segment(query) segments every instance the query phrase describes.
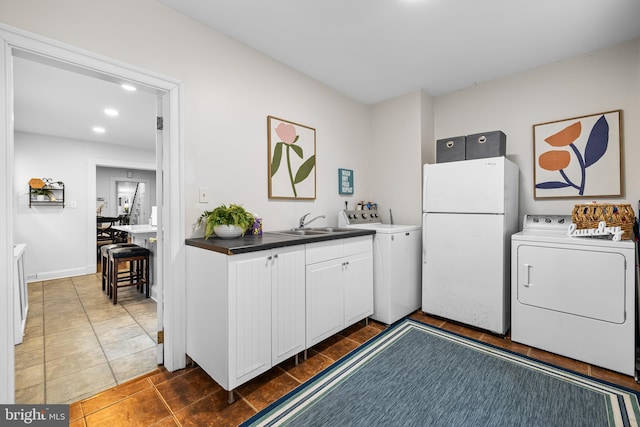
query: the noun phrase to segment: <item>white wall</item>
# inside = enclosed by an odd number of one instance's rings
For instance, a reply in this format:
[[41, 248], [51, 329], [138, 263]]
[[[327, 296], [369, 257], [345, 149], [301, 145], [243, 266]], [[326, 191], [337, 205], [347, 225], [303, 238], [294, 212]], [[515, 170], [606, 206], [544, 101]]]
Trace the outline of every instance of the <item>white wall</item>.
[[431, 149], [435, 145], [434, 132], [435, 127], [434, 120], [434, 98], [426, 93], [422, 92], [422, 101], [421, 106], [422, 112], [421, 116], [422, 120], [421, 151], [421, 164], [431, 163], [435, 163], [435, 151]]
[[[95, 182], [88, 182], [89, 163], [98, 159], [154, 164], [155, 160], [155, 151], [120, 146], [116, 149], [111, 145], [64, 139], [34, 134], [17, 132], [15, 136], [14, 168], [15, 172], [15, 187], [14, 242], [27, 244], [25, 267], [26, 272], [31, 281], [70, 276], [90, 273], [90, 265], [95, 266], [95, 252], [88, 248], [87, 241], [89, 240], [87, 219], [95, 214], [95, 200], [88, 200], [89, 186], [95, 186]], [[49, 206], [29, 207], [28, 180], [34, 177], [49, 178], [65, 182], [65, 208]]]
[[[601, 202], [611, 202], [630, 203], [636, 211], [640, 197], [640, 169], [637, 165], [640, 158], [640, 123], [637, 119], [640, 115], [640, 39], [610, 48], [497, 80], [435, 98], [435, 139], [501, 129], [507, 136], [507, 157], [520, 166], [520, 213], [571, 214], [574, 204], [592, 202], [584, 199], [533, 200], [533, 125], [553, 121], [619, 109], [623, 109], [623, 173], [626, 193], [623, 197], [597, 200]], [[432, 152], [436, 149], [433, 143]]]
[[[624, 115], [626, 200], [634, 204], [640, 195], [636, 185], [639, 173], [632, 162], [639, 156], [636, 141], [640, 133], [639, 111], [639, 47], [637, 41], [434, 98], [433, 135], [429, 126], [428, 110], [432, 101], [414, 93], [369, 108], [351, 100], [223, 35], [179, 14], [152, 0], [116, 0], [108, 2], [24, 0], [20, 2], [0, 2], [0, 15], [5, 23], [184, 81], [185, 190], [187, 233], [201, 212], [220, 203], [239, 203], [264, 218], [265, 230], [288, 228], [304, 213], [327, 214], [327, 225], [335, 224], [337, 211], [343, 208], [345, 199], [352, 206], [359, 200], [379, 200], [382, 209], [392, 207], [396, 222], [416, 222], [420, 169], [415, 158], [435, 159], [434, 139], [495, 129], [502, 129], [508, 137], [506, 154], [521, 167], [521, 213], [569, 212], [576, 200], [534, 201], [532, 194], [532, 124], [622, 108]], [[267, 163], [266, 118], [272, 115], [317, 128], [317, 199], [313, 201], [269, 200], [267, 196]], [[337, 171], [339, 167], [353, 169], [355, 174], [355, 195], [339, 196], [337, 192]], [[389, 176], [383, 173], [384, 187], [378, 189], [375, 173], [386, 166], [389, 173], [400, 174], [402, 192], [389, 185]], [[198, 187], [208, 187], [212, 203], [204, 205], [197, 202]], [[432, 138], [431, 153], [419, 144]], [[409, 124], [407, 128], [398, 127], [394, 123]], [[115, 22], [119, 31], [112, 32]]]
[[[372, 197], [368, 188], [366, 151], [370, 136], [368, 108], [337, 93], [323, 85], [284, 66], [152, 0], [117, 0], [106, 2], [88, 2], [84, 0], [65, 0], [54, 2], [26, 0], [21, 2], [0, 2], [0, 15], [5, 23], [184, 81], [185, 190], [187, 234], [202, 211], [223, 203], [238, 203], [262, 217], [265, 230], [289, 228], [306, 212], [327, 215], [326, 225], [337, 224], [337, 211], [343, 208], [345, 198], [338, 195], [337, 172], [338, 167], [353, 169], [358, 183], [352, 201]], [[316, 201], [274, 201], [268, 199], [267, 174], [267, 115], [275, 116], [317, 129]], [[198, 187], [208, 187], [212, 202], [208, 205], [198, 204]]]
[[422, 113], [424, 100], [422, 92], [417, 91], [376, 104], [371, 107], [372, 138], [367, 153], [370, 159], [369, 166], [371, 170], [370, 180], [374, 198], [384, 222], [390, 222], [390, 208], [393, 212], [393, 219], [395, 224], [412, 224], [419, 225], [421, 221], [421, 144], [423, 132], [423, 120]]

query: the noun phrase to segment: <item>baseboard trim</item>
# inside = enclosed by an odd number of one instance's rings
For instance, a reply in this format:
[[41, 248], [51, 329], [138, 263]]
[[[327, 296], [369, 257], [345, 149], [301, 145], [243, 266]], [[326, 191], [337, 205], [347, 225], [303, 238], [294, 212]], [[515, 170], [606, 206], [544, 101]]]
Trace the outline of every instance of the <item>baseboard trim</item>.
[[88, 268], [77, 268], [75, 269], [61, 270], [45, 272], [40, 272], [33, 274], [27, 274], [27, 283], [64, 278], [89, 274], [93, 274], [86, 269]]

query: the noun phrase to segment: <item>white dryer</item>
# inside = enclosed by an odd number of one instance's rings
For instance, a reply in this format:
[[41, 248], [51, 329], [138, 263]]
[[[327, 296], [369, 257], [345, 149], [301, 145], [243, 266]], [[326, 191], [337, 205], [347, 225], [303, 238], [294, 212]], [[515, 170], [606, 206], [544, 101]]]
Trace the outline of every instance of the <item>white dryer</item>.
[[514, 341], [629, 375], [635, 376], [635, 314], [636, 292], [635, 265], [635, 243], [629, 240], [615, 241], [606, 238], [582, 237], [571, 237], [566, 234], [571, 221], [571, 216], [561, 215], [525, 215], [522, 232], [512, 235], [512, 258], [511, 337]]

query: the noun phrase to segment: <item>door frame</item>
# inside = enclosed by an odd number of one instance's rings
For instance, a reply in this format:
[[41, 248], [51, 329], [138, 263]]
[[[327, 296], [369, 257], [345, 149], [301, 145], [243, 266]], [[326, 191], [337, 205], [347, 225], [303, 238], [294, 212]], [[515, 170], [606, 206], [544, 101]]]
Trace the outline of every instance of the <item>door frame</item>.
[[159, 278], [164, 284], [159, 304], [163, 306], [164, 332], [164, 365], [170, 372], [186, 366], [185, 320], [186, 309], [184, 296], [185, 276], [184, 243], [185, 239], [183, 143], [183, 85], [180, 81], [164, 76], [0, 23], [0, 165], [4, 166], [5, 174], [0, 173], [0, 190], [9, 197], [0, 198], [0, 216], [7, 219], [0, 222], [0, 249], [0, 403], [15, 403], [15, 373], [13, 331], [14, 292], [13, 285], [13, 218], [15, 211], [13, 154], [14, 156], [13, 102], [13, 55], [22, 55], [63, 64], [70, 70], [116, 82], [123, 80], [135, 82], [162, 98], [165, 115], [157, 157], [162, 167], [157, 170], [160, 178], [156, 185], [160, 187], [158, 203], [158, 244]]

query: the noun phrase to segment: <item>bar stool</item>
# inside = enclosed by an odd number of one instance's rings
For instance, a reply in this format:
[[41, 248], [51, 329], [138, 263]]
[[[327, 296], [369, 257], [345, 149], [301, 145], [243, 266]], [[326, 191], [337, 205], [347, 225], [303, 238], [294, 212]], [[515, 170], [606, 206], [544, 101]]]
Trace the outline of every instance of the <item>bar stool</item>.
[[109, 250], [122, 247], [126, 247], [137, 246], [131, 243], [119, 243], [117, 244], [112, 244], [104, 245], [100, 248], [101, 256], [102, 287], [103, 291], [110, 295], [110, 289], [107, 285], [109, 268], [108, 259], [109, 261], [108, 252]]
[[[108, 283], [110, 290], [110, 295], [113, 300], [113, 305], [117, 304], [117, 291], [119, 287], [135, 286], [139, 287], [141, 292], [146, 291], [146, 298], [149, 298], [150, 294], [149, 270], [150, 266], [150, 250], [140, 246], [135, 245], [130, 247], [115, 248], [108, 251], [109, 266]], [[129, 271], [124, 274], [119, 274], [119, 263], [129, 262]]]

